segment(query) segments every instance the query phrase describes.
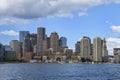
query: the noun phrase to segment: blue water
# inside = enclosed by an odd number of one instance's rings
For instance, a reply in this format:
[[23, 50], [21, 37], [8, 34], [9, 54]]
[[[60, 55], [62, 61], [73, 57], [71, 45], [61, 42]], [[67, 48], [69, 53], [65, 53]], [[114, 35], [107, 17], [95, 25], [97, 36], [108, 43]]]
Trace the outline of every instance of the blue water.
[[18, 64], [0, 64], [0, 80], [120, 80], [120, 64], [73, 64], [75, 63], [71, 64], [41, 64], [37, 63], [33, 64], [27, 63], [22, 63]]

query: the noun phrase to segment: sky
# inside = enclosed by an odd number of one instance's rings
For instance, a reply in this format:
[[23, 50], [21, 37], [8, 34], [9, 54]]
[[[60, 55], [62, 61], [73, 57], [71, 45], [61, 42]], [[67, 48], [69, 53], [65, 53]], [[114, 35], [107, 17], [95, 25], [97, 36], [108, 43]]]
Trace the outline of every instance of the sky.
[[120, 48], [120, 0], [0, 0], [0, 43], [5, 44], [3, 45], [10, 44], [8, 43], [12, 40], [19, 40], [19, 31], [30, 31], [30, 33], [37, 33], [37, 27], [45, 27], [46, 29], [46, 33], [49, 37], [51, 32], [57, 32], [60, 38], [61, 37], [66, 37], [69, 48], [74, 49], [75, 47], [75, 43], [80, 40], [83, 36], [87, 36], [91, 38], [93, 44], [93, 38], [96, 37], [106, 38], [108, 51], [111, 56], [113, 53], [113, 48]]

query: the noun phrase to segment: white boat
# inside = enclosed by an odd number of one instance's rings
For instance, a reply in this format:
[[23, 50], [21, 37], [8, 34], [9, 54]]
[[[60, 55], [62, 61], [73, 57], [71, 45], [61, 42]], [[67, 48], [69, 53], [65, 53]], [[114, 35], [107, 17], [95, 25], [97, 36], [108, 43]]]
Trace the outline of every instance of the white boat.
[[94, 62], [91, 63], [94, 64]]
[[36, 63], [38, 61], [34, 60], [30, 60], [30, 63]]
[[64, 62], [57, 61], [58, 64], [63, 64]]
[[74, 63], [71, 61], [69, 61], [69, 63]]

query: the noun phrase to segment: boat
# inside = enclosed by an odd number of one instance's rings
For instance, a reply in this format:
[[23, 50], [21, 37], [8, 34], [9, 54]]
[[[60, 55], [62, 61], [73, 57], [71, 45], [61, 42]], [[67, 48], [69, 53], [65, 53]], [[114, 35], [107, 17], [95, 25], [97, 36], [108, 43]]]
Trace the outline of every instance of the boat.
[[94, 62], [91, 63], [94, 64]]
[[74, 63], [71, 61], [69, 61], [69, 63]]
[[34, 60], [30, 60], [30, 63], [36, 63], [38, 61]]

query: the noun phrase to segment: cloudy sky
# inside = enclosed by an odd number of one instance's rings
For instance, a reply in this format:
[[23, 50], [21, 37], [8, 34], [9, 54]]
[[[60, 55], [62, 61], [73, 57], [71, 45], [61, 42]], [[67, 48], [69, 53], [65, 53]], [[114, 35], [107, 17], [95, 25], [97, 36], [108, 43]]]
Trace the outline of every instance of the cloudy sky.
[[9, 44], [9, 41], [12, 40], [19, 39], [19, 31], [23, 30], [25, 31], [29, 31], [32, 33], [36, 33], [37, 26], [38, 27], [44, 27], [46, 28], [46, 32], [49, 37], [50, 33], [55, 31], [58, 32], [59, 36], [63, 36], [67, 37], [68, 41], [68, 45], [69, 47], [74, 49], [74, 44], [78, 41], [84, 36], [87, 36], [91, 38], [92, 39], [97, 36], [101, 37], [102, 38], [106, 38], [109, 52], [109, 54], [113, 54], [113, 48], [116, 47], [120, 47], [120, 0], [0, 0], [0, 42], [3, 44]]

